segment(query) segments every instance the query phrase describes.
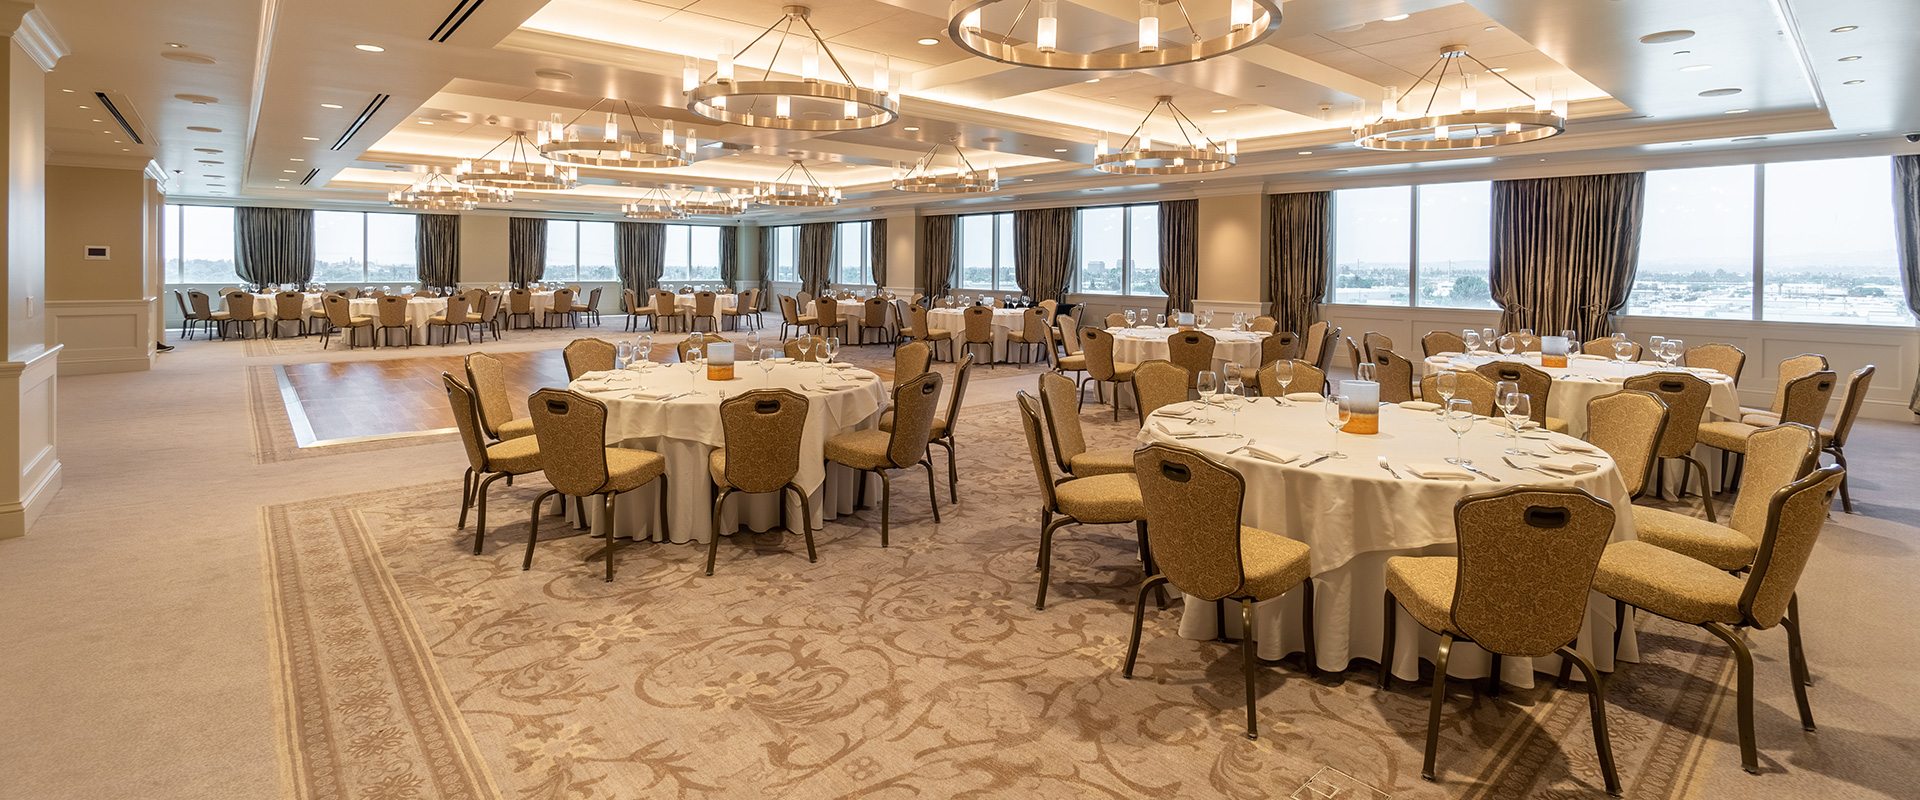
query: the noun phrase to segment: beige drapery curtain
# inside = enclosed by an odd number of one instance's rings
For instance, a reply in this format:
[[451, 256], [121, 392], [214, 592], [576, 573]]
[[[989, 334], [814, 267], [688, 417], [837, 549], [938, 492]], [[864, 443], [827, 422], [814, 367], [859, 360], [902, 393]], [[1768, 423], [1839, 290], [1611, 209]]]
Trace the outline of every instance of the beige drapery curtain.
[[832, 273], [836, 227], [835, 223], [804, 223], [799, 228], [797, 252], [797, 266], [802, 290], [814, 297], [819, 297], [824, 289], [829, 285]]
[[1281, 330], [1304, 334], [1308, 327], [1319, 320], [1319, 308], [1326, 292], [1331, 238], [1330, 191], [1269, 195], [1268, 278], [1270, 312]]
[[722, 282], [731, 290], [737, 291], [740, 278], [739, 271], [739, 228], [729, 226], [720, 229], [720, 271]]
[[511, 217], [509, 221], [508, 263], [509, 281], [513, 286], [523, 288], [542, 279], [544, 275], [547, 235], [547, 220], [540, 218]]
[[655, 223], [621, 221], [616, 223], [615, 257], [617, 270], [624, 289], [633, 290], [638, 297], [650, 297], [649, 293], [657, 289], [664, 269], [666, 226]]
[[1198, 275], [1197, 256], [1197, 199], [1161, 201], [1158, 208], [1159, 226], [1160, 287], [1167, 297], [1167, 312], [1191, 311], [1197, 294]]
[[311, 281], [314, 271], [315, 235], [312, 209], [237, 207], [235, 211], [235, 259], [237, 275], [250, 285], [305, 284]]
[[1573, 329], [1581, 341], [1611, 334], [1613, 315], [1626, 304], [1635, 273], [1645, 199], [1645, 173], [1621, 173], [1493, 182], [1492, 189], [1491, 283], [1493, 299], [1503, 310], [1502, 329], [1530, 328], [1542, 333]]
[[922, 282], [928, 297], [938, 297], [947, 294], [951, 286], [954, 261], [954, 215], [942, 215], [924, 218], [920, 251]]
[[1015, 276], [1017, 285], [1036, 302], [1047, 300], [1062, 301], [1073, 272], [1076, 242], [1077, 210], [1071, 207], [1020, 210], [1014, 212], [1015, 260]]
[[[1908, 307], [1920, 315], [1920, 155], [1901, 155], [1894, 157], [1894, 199], [1897, 249], [1902, 281]], [[1910, 410], [1920, 415], [1920, 378], [1917, 378], [1910, 402]]]
[[460, 218], [458, 214], [425, 214], [416, 216], [416, 244], [417, 278], [424, 285], [444, 288], [457, 286], [459, 279], [459, 240]]
[[869, 231], [870, 279], [875, 286], [882, 287], [886, 286], [888, 234], [887, 219], [875, 219], [870, 222]]

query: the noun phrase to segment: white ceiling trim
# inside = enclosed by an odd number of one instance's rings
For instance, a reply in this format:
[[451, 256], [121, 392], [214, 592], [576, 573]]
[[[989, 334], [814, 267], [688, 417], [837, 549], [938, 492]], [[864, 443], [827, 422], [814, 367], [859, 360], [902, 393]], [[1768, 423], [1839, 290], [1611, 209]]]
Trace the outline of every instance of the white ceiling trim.
[[12, 37], [42, 72], [51, 72], [59, 60], [70, 53], [69, 48], [39, 10], [28, 4], [8, 2], [9, 7], [25, 6], [28, 10], [20, 17], [19, 26]]

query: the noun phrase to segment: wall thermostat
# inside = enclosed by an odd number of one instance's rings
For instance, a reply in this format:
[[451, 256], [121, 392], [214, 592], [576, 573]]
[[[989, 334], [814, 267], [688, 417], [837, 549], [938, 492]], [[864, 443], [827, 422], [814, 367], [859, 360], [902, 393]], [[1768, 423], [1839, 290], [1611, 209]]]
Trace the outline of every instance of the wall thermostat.
[[84, 251], [84, 260], [108, 260], [110, 257], [110, 247], [106, 246], [85, 246]]

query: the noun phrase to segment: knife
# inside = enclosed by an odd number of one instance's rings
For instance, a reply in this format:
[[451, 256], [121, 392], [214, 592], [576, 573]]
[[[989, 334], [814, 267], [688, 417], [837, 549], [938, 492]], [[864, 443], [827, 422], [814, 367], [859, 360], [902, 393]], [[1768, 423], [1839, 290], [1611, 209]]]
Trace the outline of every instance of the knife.
[[1462, 463], [1456, 464], [1464, 469], [1484, 477], [1493, 482], [1501, 482], [1501, 480], [1483, 471], [1468, 464]]
[[1223, 438], [1229, 435], [1225, 433], [1195, 433], [1176, 435], [1173, 438], [1177, 440], [1215, 438]]
[[1328, 459], [1331, 458], [1331, 454], [1326, 455], [1322, 455], [1306, 463], [1301, 465], [1302, 469], [1308, 468]]

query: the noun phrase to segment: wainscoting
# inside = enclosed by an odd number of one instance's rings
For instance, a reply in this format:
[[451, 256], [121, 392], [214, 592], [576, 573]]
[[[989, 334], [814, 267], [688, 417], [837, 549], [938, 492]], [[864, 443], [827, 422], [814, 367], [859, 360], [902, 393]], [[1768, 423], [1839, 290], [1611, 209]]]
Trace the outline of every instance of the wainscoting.
[[155, 352], [152, 339], [153, 317], [157, 310], [157, 297], [142, 299], [108, 300], [59, 300], [46, 302], [48, 341], [61, 345], [58, 367], [60, 375], [73, 375], [150, 370]]
[[63, 348], [57, 344], [24, 361], [0, 361], [0, 540], [24, 535], [61, 487], [61, 470], [57, 447], [57, 374]]

